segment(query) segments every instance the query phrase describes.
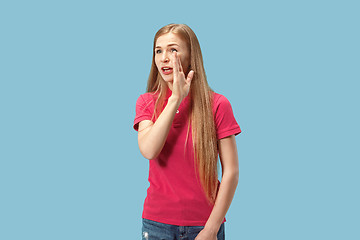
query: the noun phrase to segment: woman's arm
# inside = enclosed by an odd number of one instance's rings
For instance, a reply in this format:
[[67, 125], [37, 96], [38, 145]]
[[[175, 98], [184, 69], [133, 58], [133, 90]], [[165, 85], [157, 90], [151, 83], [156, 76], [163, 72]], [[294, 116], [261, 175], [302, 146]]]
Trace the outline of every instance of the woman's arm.
[[170, 129], [172, 123], [177, 110], [179, 106], [181, 101], [177, 99], [170, 97], [166, 106], [154, 124], [151, 120], [144, 120], [139, 123], [138, 134], [138, 143], [140, 151], [144, 157], [148, 159], [152, 159], [156, 158], [161, 151], [164, 145]]
[[139, 123], [138, 132], [138, 143], [140, 151], [145, 158], [149, 159], [153, 159], [157, 157], [161, 151], [164, 145], [173, 121], [174, 117], [179, 106], [182, 100], [188, 95], [191, 82], [194, 75], [194, 71], [190, 71], [186, 79], [181, 64], [180, 59], [175, 51], [171, 58], [172, 63], [173, 61], [173, 83], [171, 85], [172, 94], [169, 98], [167, 104], [155, 123], [149, 120], [144, 120]]
[[222, 166], [222, 178], [215, 204], [203, 230], [199, 233], [195, 240], [215, 240], [220, 227], [233, 199], [238, 182], [239, 176], [239, 167], [237, 149], [235, 137], [234, 134], [230, 136], [219, 140], [219, 153], [220, 159]]

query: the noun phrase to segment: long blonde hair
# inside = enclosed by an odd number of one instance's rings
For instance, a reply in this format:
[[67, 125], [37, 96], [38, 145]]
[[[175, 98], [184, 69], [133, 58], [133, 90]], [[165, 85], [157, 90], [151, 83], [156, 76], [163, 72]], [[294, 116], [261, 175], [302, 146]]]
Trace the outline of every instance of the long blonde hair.
[[168, 86], [159, 73], [155, 63], [155, 45], [157, 40], [160, 36], [170, 32], [178, 35], [186, 42], [190, 51], [190, 66], [189, 70], [194, 70], [195, 74], [192, 80], [189, 93], [190, 97], [190, 108], [189, 121], [191, 122], [192, 134], [195, 156], [195, 165], [199, 173], [201, 184], [210, 203], [214, 203], [216, 198], [218, 183], [218, 174], [217, 157], [218, 153], [217, 144], [216, 132], [212, 108], [213, 96], [213, 92], [209, 86], [206, 77], [200, 45], [196, 36], [190, 27], [184, 24], [170, 24], [161, 28], [155, 35], [154, 40], [152, 64], [147, 86], [147, 92], [155, 92], [159, 94], [155, 106], [155, 116], [161, 113]]

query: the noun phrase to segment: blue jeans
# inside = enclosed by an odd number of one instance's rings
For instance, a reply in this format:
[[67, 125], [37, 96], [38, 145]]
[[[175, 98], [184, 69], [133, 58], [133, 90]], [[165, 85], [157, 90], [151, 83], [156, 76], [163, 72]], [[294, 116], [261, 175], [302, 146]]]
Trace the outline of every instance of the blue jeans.
[[[198, 234], [205, 226], [182, 226], [172, 225], [161, 223], [146, 219], [142, 219], [142, 240], [194, 240]], [[225, 240], [225, 229], [224, 222], [220, 228], [217, 235], [217, 240]]]

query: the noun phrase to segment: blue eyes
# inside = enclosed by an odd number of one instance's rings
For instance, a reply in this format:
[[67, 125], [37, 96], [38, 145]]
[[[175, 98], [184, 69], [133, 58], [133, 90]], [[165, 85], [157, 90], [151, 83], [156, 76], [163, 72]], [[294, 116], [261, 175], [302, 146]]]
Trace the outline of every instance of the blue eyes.
[[[163, 51], [159, 49], [154, 52], [157, 54], [159, 54]], [[171, 52], [178, 52], [178, 50], [174, 48], [173, 49], [172, 47]]]

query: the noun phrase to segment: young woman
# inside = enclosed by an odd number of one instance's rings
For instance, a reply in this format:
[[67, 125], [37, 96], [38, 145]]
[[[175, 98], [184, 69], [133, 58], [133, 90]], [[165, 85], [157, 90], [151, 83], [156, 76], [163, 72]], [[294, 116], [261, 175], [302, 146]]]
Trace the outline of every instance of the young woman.
[[[234, 135], [240, 134], [241, 130], [234, 117], [230, 103], [225, 97], [212, 91], [207, 83], [200, 46], [195, 33], [185, 24], [170, 24], [160, 29], [154, 37], [153, 59], [147, 87], [147, 92], [139, 97], [136, 104], [136, 114], [134, 122], [134, 129], [138, 131], [138, 143], [142, 155], [150, 161], [149, 174], [150, 187], [148, 188], [142, 216], [143, 220], [143, 240], [168, 239], [224, 240], [224, 229], [225, 215], [231, 203], [238, 182], [239, 172], [237, 149]], [[219, 182], [217, 169], [218, 155], [222, 166], [222, 182]]]

